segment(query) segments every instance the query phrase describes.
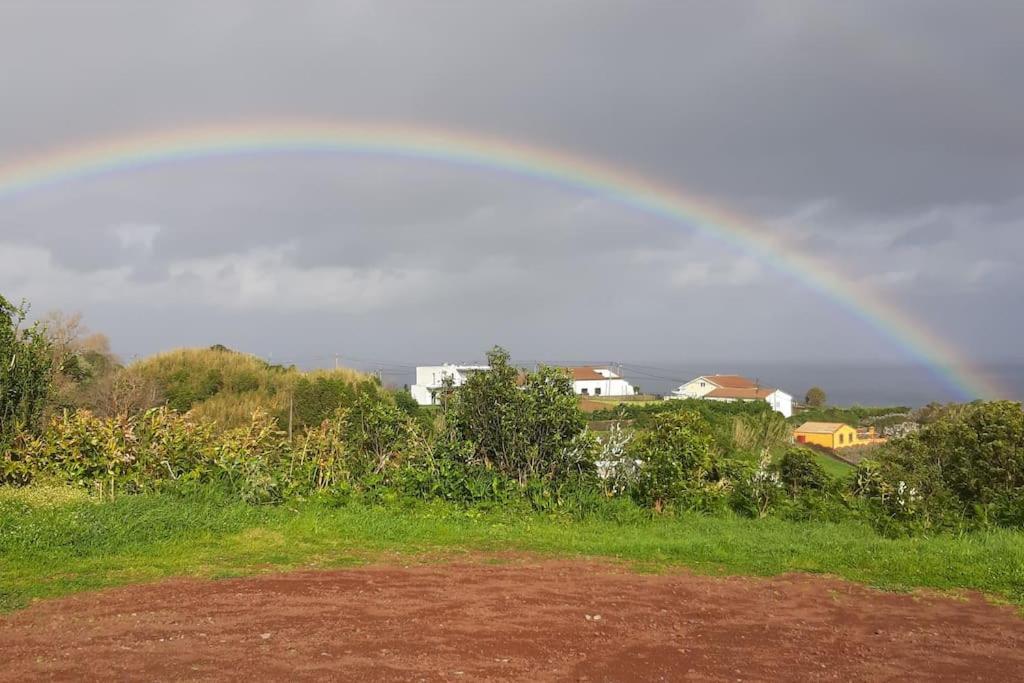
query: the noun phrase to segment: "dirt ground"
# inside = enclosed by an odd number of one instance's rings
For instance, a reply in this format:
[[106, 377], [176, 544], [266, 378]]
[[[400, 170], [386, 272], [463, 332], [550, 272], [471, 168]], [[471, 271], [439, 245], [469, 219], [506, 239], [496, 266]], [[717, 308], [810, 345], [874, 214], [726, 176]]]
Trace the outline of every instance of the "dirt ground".
[[771, 579], [636, 574], [612, 564], [527, 558], [476, 559], [452, 563], [301, 572], [219, 581], [177, 580], [44, 601], [0, 619], [0, 680], [68, 679], [203, 680], [579, 680], [583, 681], [678, 680], [1020, 680], [1024, 673], [1024, 622], [1013, 608], [993, 606], [982, 599], [884, 593], [836, 580], [794, 574]]

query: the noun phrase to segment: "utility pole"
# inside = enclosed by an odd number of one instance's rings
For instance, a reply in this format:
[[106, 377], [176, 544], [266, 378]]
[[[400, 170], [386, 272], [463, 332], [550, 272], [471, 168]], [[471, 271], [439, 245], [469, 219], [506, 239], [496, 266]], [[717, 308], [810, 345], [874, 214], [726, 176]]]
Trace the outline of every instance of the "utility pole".
[[292, 392], [289, 396], [289, 410], [288, 433], [289, 443], [292, 443], [293, 427], [294, 405], [294, 393]]

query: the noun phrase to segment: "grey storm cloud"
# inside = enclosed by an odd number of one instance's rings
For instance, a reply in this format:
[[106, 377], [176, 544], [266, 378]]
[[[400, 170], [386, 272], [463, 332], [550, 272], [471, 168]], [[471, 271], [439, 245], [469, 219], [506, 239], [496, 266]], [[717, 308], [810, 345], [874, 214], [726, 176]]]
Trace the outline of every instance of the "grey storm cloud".
[[[599, 3], [568, 0], [548, 3], [217, 2], [73, 4], [18, 2], [0, 6], [0, 91], [5, 96], [0, 165], [53, 148], [111, 136], [207, 123], [287, 118], [418, 123], [548, 146], [642, 174], [745, 213], [860, 287], [869, 288], [983, 359], [1018, 357], [1024, 317], [992, 314], [1014, 307], [1024, 284], [1024, 88], [1018, 87], [1024, 5], [1014, 2]], [[128, 355], [180, 344], [219, 342], [312, 364], [331, 350], [424, 361], [457, 360], [500, 341], [526, 357], [689, 358], [901, 358], [899, 351], [796, 280], [688, 225], [669, 222], [599, 196], [532, 179], [430, 162], [347, 155], [300, 155], [228, 157], [87, 178], [0, 199], [0, 291], [50, 307], [80, 309]]]
[[910, 228], [905, 232], [895, 237], [892, 242], [893, 247], [917, 247], [934, 245], [952, 239], [954, 232], [954, 226], [946, 221], [941, 223], [928, 223]]

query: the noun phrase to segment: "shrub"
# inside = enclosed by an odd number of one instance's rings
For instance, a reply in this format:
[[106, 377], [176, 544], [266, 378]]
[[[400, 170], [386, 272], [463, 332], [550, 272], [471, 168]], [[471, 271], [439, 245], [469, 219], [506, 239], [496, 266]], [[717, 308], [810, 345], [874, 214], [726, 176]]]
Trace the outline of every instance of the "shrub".
[[39, 476], [96, 489], [103, 493], [136, 493], [158, 489], [166, 480], [201, 479], [205, 475], [204, 457], [212, 443], [212, 431], [207, 425], [196, 424], [166, 408], [149, 410], [140, 416], [100, 418], [87, 411], [70, 412], [54, 418], [41, 435], [26, 442], [12, 454], [9, 463], [16, 459], [29, 479]]
[[759, 461], [765, 458], [770, 452], [783, 444], [790, 439], [791, 432], [783, 416], [766, 405], [760, 412], [743, 415], [734, 418], [732, 441], [732, 448], [745, 453], [751, 454]]
[[212, 449], [211, 458], [216, 476], [227, 484], [230, 490], [246, 502], [257, 503], [281, 501], [290, 487], [289, 475], [291, 461], [291, 453], [284, 433], [279, 430], [275, 421], [263, 412], [257, 412], [252, 417], [249, 425], [230, 430], [217, 440]]
[[21, 328], [27, 313], [26, 305], [15, 306], [0, 295], [0, 456], [9, 448], [23, 431], [33, 430], [39, 426], [50, 393], [52, 376], [52, 354], [42, 327], [38, 324], [25, 328]]
[[128, 371], [154, 385], [156, 393], [171, 407], [181, 412], [194, 411], [197, 418], [215, 421], [221, 430], [247, 426], [254, 410], [261, 410], [277, 420], [283, 428], [291, 415], [296, 430], [315, 426], [333, 415], [338, 408], [350, 404], [358, 391], [378, 391], [378, 383], [362, 373], [346, 369], [326, 370], [304, 373], [294, 368], [272, 365], [257, 357], [233, 351], [218, 345], [209, 349], [183, 349], [156, 355], [139, 361], [129, 366]]
[[709, 484], [712, 467], [712, 438], [710, 426], [698, 413], [690, 411], [657, 414], [647, 427], [639, 431], [627, 448], [627, 452], [632, 459], [642, 461], [633, 495], [642, 504], [661, 510], [667, 503], [682, 502]]
[[1024, 415], [1018, 402], [997, 401], [975, 404], [948, 411], [919, 431], [903, 438], [894, 440], [879, 450], [875, 461], [861, 463], [855, 483], [855, 492], [872, 502], [887, 524], [899, 524], [915, 528], [932, 528], [958, 524], [966, 520], [976, 523], [1013, 523], [1020, 518], [1018, 501], [1024, 496]]
[[475, 374], [453, 392], [446, 409], [446, 418], [455, 438], [472, 444], [473, 461], [495, 469], [502, 474], [516, 480], [522, 486], [534, 478], [557, 482], [575, 474], [593, 470], [592, 440], [586, 433], [586, 420], [581, 412], [568, 374], [557, 368], [543, 367], [537, 372], [521, 375], [510, 363], [508, 353], [497, 347], [488, 353], [489, 371]]
[[766, 516], [771, 508], [781, 499], [784, 494], [782, 482], [779, 474], [771, 465], [771, 457], [766, 453], [755, 466], [748, 466], [733, 474], [730, 503], [735, 510], [752, 517], [760, 518]]
[[598, 475], [602, 482], [605, 494], [609, 496], [628, 493], [637, 485], [642, 461], [636, 459], [628, 447], [634, 436], [632, 432], [624, 430], [619, 422], [612, 424], [611, 429], [598, 439], [598, 450], [595, 460]]
[[808, 489], [821, 490], [825, 489], [829, 481], [828, 475], [815, 459], [813, 453], [806, 448], [792, 447], [787, 449], [779, 461], [777, 467], [781, 482], [787, 490], [790, 496], [794, 497], [801, 492]]

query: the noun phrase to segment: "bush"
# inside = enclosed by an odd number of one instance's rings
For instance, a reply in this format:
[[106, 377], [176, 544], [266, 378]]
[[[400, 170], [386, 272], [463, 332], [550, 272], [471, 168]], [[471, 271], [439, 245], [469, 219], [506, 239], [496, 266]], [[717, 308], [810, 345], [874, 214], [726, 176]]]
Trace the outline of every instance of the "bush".
[[26, 305], [15, 306], [0, 295], [0, 455], [10, 448], [22, 432], [35, 430], [39, 425], [50, 393], [52, 376], [52, 354], [43, 329], [38, 324], [22, 329], [27, 312]]
[[913, 530], [955, 526], [965, 522], [979, 524], [1020, 524], [1020, 501], [1024, 493], [1024, 415], [1018, 402], [996, 401], [972, 404], [948, 411], [916, 433], [891, 442], [879, 450], [875, 461], [862, 462], [857, 474], [854, 490], [872, 503], [883, 527], [903, 527]]
[[212, 444], [212, 431], [208, 425], [197, 424], [166, 408], [149, 410], [141, 416], [100, 418], [87, 411], [76, 411], [55, 417], [41, 435], [26, 442], [8, 456], [7, 467], [12, 470], [16, 462], [25, 479], [43, 477], [94, 489], [104, 494], [145, 492], [157, 489], [167, 480], [204, 478], [206, 470], [205, 456]]
[[810, 489], [819, 491], [825, 489], [829, 481], [829, 477], [815, 459], [814, 454], [806, 448], [792, 447], [787, 449], [779, 461], [777, 467], [781, 482], [792, 498], [804, 491]]
[[756, 465], [744, 464], [732, 473], [732, 488], [729, 500], [731, 507], [742, 514], [757, 518], [765, 517], [773, 506], [780, 501], [784, 494], [783, 487], [779, 473], [771, 465], [771, 457], [766, 453]]
[[455, 439], [471, 444], [473, 463], [495, 468], [500, 473], [515, 480], [523, 487], [530, 479], [539, 479], [557, 483], [571, 476], [593, 471], [593, 440], [586, 432], [586, 420], [581, 412], [568, 374], [559, 368], [542, 367], [538, 372], [521, 374], [510, 364], [507, 351], [496, 347], [488, 355], [489, 371], [474, 374], [447, 399], [445, 417]]
[[247, 426], [254, 410], [261, 410], [277, 420], [279, 425], [286, 427], [291, 416], [294, 430], [313, 427], [332, 416], [339, 407], [350, 405], [357, 394], [362, 392], [379, 393], [378, 381], [362, 373], [346, 369], [326, 370], [304, 373], [294, 368], [272, 365], [259, 358], [218, 345], [209, 349], [182, 349], [149, 357], [130, 365], [127, 372], [154, 387], [147, 395], [159, 396], [171, 407], [180, 412], [192, 411], [198, 419], [214, 421], [221, 430]]
[[657, 414], [651, 421], [649, 426], [639, 431], [627, 447], [628, 458], [642, 462], [632, 494], [639, 503], [661, 511], [666, 504], [698, 500], [703, 504], [703, 495], [697, 495], [708, 486], [712, 469], [712, 438], [710, 425], [695, 411]]

